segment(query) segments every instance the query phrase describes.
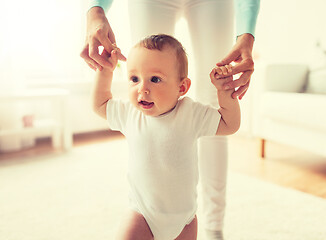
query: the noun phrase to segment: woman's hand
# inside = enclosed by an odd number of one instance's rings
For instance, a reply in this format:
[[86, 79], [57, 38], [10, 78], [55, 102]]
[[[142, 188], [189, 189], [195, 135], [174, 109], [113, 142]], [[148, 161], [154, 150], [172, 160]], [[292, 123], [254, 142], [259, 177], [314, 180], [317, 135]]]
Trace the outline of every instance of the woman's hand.
[[234, 89], [239, 87], [232, 95], [233, 99], [237, 97], [241, 100], [245, 94], [248, 89], [250, 81], [251, 76], [254, 70], [254, 64], [252, 56], [252, 52], [254, 40], [254, 37], [250, 34], [247, 33], [239, 36], [236, 43], [233, 47], [229, 54], [222, 60], [215, 65], [220, 66], [229, 64], [235, 62], [236, 64], [232, 67], [232, 71], [229, 75], [241, 74], [240, 78], [230, 82], [224, 84], [223, 86], [225, 90], [230, 89]]
[[[80, 55], [90, 67], [94, 70], [98, 69], [101, 70], [105, 67], [113, 67], [111, 63], [108, 60], [107, 56], [105, 57], [99, 53], [99, 46], [103, 46], [105, 51], [108, 53], [117, 48], [115, 45], [115, 37], [110, 25], [105, 15], [104, 10], [100, 7], [93, 7], [88, 11], [87, 16], [87, 30], [86, 43]], [[118, 59], [124, 61], [126, 60], [125, 56], [118, 50]]]

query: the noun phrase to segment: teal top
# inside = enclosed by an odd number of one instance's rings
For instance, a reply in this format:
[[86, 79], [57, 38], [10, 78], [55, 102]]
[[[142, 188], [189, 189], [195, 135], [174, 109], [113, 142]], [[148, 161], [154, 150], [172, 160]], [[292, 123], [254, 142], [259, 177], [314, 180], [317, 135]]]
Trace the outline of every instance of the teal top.
[[[249, 33], [255, 36], [255, 31], [257, 18], [259, 10], [260, 2], [260, 0], [234, 0], [235, 5], [236, 25], [236, 36], [239, 36], [245, 33]], [[90, 7], [94, 7], [97, 6], [101, 7], [106, 11], [109, 9], [112, 4], [113, 0], [90, 0]]]
[[255, 31], [257, 18], [259, 10], [260, 4], [260, 0], [234, 0], [235, 7], [236, 27], [236, 36], [239, 36], [245, 33], [249, 33], [255, 36]]
[[95, 6], [102, 7], [104, 11], [106, 11], [111, 7], [113, 0], [91, 0], [89, 1], [90, 5], [89, 4], [90, 8], [95, 7]]

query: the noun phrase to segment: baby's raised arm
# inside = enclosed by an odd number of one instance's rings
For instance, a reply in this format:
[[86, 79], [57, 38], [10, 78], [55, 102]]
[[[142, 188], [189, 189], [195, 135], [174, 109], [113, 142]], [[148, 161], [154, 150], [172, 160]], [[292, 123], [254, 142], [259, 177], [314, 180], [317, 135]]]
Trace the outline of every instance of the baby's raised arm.
[[241, 116], [240, 107], [237, 98], [232, 98], [232, 94], [234, 91], [234, 89], [228, 90], [223, 90], [223, 85], [227, 82], [232, 81], [232, 76], [223, 77], [232, 71], [231, 65], [226, 65], [224, 66], [216, 67], [211, 71], [210, 75], [211, 81], [217, 90], [218, 101], [220, 106], [218, 110], [221, 115], [221, 119], [217, 130], [216, 135], [229, 135], [234, 133], [238, 130], [240, 126]]
[[108, 59], [108, 60], [111, 65], [109, 66], [105, 66], [101, 71], [97, 69], [95, 75], [95, 81], [93, 85], [92, 94], [92, 105], [94, 112], [101, 116], [101, 117], [106, 119], [106, 106], [108, 101], [112, 98], [111, 87], [112, 80], [113, 76], [113, 72], [117, 64], [118, 60], [118, 56], [117, 56], [120, 51], [118, 48], [113, 50], [112, 50], [111, 54], [107, 53], [104, 49], [102, 56], [103, 56]]

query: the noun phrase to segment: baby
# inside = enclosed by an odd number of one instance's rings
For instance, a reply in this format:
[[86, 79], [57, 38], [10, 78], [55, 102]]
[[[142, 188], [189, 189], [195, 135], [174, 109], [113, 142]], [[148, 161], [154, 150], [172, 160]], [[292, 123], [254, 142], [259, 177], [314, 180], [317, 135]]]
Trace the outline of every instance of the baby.
[[220, 109], [200, 104], [187, 97], [183, 97], [190, 88], [191, 81], [188, 77], [188, 60], [183, 46], [173, 37], [161, 34], [149, 36], [141, 41], [132, 48], [127, 61], [129, 101], [125, 101], [114, 99], [111, 92], [111, 85], [113, 73], [118, 61], [117, 54], [121, 51], [117, 48], [110, 53], [101, 53], [108, 58], [111, 66], [97, 72], [93, 92], [93, 107], [95, 112], [108, 121], [109, 127], [113, 130], [117, 130], [124, 134], [128, 142], [130, 154], [128, 176], [130, 187], [130, 210], [119, 231], [118, 239], [125, 240], [147, 239], [164, 240], [195, 240], [197, 236], [197, 220], [196, 216], [197, 202], [198, 165], [197, 160], [197, 139], [203, 136], [226, 135], [235, 133], [240, 125], [240, 109], [238, 100], [231, 97], [233, 90], [223, 90], [222, 85], [226, 82], [232, 81], [232, 77], [225, 76], [233, 70], [230, 65], [214, 68], [209, 75], [212, 83], [216, 88]]

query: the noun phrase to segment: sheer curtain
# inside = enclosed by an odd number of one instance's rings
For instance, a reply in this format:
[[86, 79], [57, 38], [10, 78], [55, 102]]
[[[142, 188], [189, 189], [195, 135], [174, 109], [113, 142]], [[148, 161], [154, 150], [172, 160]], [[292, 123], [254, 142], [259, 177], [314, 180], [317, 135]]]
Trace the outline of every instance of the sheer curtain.
[[[93, 72], [79, 55], [84, 45], [86, 33], [86, 14], [89, 7], [88, 0], [49, 0], [45, 2], [41, 0], [17, 0], [15, 1], [6, 1], [1, 4], [0, 27], [0, 130], [16, 128], [20, 124], [22, 116], [31, 112], [37, 117], [49, 114], [50, 108], [39, 103], [32, 105], [24, 102], [18, 105], [13, 103], [1, 102], [1, 95], [7, 94], [12, 90], [28, 87], [54, 87], [67, 88], [71, 93], [69, 100], [71, 107], [70, 113], [76, 132], [91, 130], [90, 125], [99, 126], [91, 111], [86, 111], [89, 103], [89, 91], [93, 77]], [[126, 56], [131, 48], [129, 20], [127, 4], [127, 0], [115, 0], [107, 16], [115, 34], [118, 45]], [[191, 55], [190, 42], [185, 21], [181, 21], [176, 28], [178, 37], [184, 44], [189, 55]], [[121, 63], [121, 68], [114, 73], [124, 72], [113, 80], [122, 82], [116, 84], [119, 93], [127, 90], [124, 84], [126, 76], [125, 71], [125, 63]], [[86, 108], [76, 108], [75, 104], [84, 104]], [[190, 75], [194, 67], [190, 66]], [[80, 121], [81, 117], [86, 121]], [[191, 66], [191, 56], [189, 58]]]
[[[94, 121], [93, 125], [97, 125], [91, 111], [78, 112], [73, 105], [81, 102], [85, 104], [89, 102], [89, 91], [93, 77], [93, 72], [79, 56], [85, 41], [86, 23], [86, 15], [88, 8], [88, 0], [49, 0], [45, 2], [41, 0], [18, 0], [1, 2], [0, 27], [0, 125], [0, 146], [10, 141], [11, 135], [2, 136], [3, 130], [9, 130], [22, 128], [22, 120], [25, 115], [32, 115], [36, 118], [42, 118], [46, 115], [55, 114], [47, 103], [39, 102], [34, 103], [14, 100], [7, 102], [3, 96], [11, 95], [11, 91], [33, 87], [54, 87], [67, 88], [72, 93], [68, 103], [71, 107], [71, 118], [79, 120], [81, 114], [85, 114], [84, 119], [88, 119], [87, 123]], [[129, 22], [127, 13], [126, 0], [116, 0], [107, 15], [114, 30], [119, 46], [126, 54], [129, 50]], [[78, 126], [79, 130], [88, 127]]]
[[75, 0], [68, 1], [60, 0], [45, 1], [39, 0], [32, 0], [28, 1], [20, 0], [12, 2], [6, 0], [2, 15], [1, 28], [4, 38], [2, 44], [2, 48], [6, 50], [1, 55], [1, 63], [5, 62], [6, 67], [2, 73], [0, 82], [2, 87], [10, 85], [19, 86], [38, 81], [50, 81], [54, 79], [67, 78], [79, 78], [83, 67], [79, 57], [79, 52], [83, 43], [83, 16], [86, 12], [82, 10], [82, 2]]

